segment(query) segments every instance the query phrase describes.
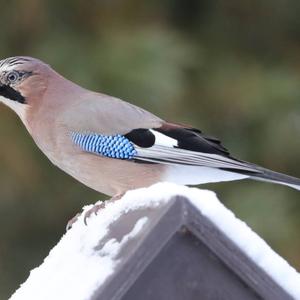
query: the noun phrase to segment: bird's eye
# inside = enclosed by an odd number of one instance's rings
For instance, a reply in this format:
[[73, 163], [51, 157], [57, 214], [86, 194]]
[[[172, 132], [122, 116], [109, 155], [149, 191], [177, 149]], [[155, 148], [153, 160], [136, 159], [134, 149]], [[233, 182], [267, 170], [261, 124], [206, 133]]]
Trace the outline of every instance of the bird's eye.
[[7, 74], [7, 79], [9, 82], [10, 83], [14, 83], [18, 80], [19, 76], [18, 72], [14, 71], [12, 71]]

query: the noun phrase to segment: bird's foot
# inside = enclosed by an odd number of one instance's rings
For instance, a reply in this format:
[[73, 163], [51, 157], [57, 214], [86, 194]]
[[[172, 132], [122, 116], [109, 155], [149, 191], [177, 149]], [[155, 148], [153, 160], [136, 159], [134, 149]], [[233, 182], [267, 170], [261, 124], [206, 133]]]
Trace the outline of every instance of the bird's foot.
[[82, 213], [77, 213], [74, 217], [69, 220], [66, 226], [66, 231], [67, 231], [72, 228], [73, 224], [77, 221], [81, 214]]
[[[111, 199], [100, 202], [99, 202], [85, 212], [83, 217], [85, 225], [87, 225], [87, 219], [93, 214], [97, 215], [99, 211], [105, 208], [106, 204], [115, 202], [116, 201], [122, 198], [122, 196], [126, 193], [121, 193], [123, 194], [118, 194], [112, 197]], [[78, 219], [82, 214], [83, 213], [77, 213], [73, 218], [69, 220], [66, 227], [66, 231], [68, 231]]]
[[97, 215], [99, 211], [105, 208], [107, 204], [117, 202], [115, 201], [120, 200], [125, 193], [121, 193], [114, 196], [110, 199], [94, 205], [91, 209], [87, 210], [84, 214], [84, 222], [86, 226], [87, 224], [87, 219], [93, 214]]
[[87, 224], [87, 219], [93, 214], [97, 215], [99, 211], [105, 208], [106, 204], [106, 202], [108, 202], [111, 200], [108, 200], [104, 201], [100, 202], [102, 203], [95, 204], [91, 207], [93, 208], [88, 209], [84, 214], [84, 222], [86, 226]]

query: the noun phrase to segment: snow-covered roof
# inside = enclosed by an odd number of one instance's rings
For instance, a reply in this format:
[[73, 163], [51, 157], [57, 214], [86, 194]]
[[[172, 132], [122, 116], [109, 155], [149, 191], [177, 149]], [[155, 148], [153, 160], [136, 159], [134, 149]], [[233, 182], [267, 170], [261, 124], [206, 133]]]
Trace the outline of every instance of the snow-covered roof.
[[[255, 233], [242, 221], [236, 218], [232, 212], [221, 203], [213, 192], [166, 183], [159, 183], [148, 188], [144, 188], [128, 192], [121, 200], [109, 204], [95, 216], [89, 217], [87, 227], [81, 217], [50, 252], [42, 264], [31, 272], [28, 278], [12, 296], [10, 300], [55, 299], [71, 299], [75, 300], [89, 299], [100, 287], [106, 283], [113, 274], [121, 265], [120, 252], [125, 251], [128, 244], [134, 241], [137, 245], [146, 235], [149, 218], [145, 215], [138, 218], [132, 227], [125, 228], [122, 236], [108, 239], [108, 235], [113, 225], [120, 217], [132, 212], [144, 209], [158, 209], [169, 202], [172, 197], [180, 195], [186, 197], [190, 203], [214, 224], [258, 266], [263, 270], [280, 286], [295, 299], [300, 299], [300, 274], [275, 252]], [[87, 210], [90, 206], [83, 208]]]

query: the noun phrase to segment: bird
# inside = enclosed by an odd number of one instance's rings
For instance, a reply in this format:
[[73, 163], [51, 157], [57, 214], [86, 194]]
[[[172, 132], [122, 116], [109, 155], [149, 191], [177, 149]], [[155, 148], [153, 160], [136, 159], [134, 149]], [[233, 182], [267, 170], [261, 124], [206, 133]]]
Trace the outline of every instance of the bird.
[[165, 181], [185, 185], [198, 185], [206, 183], [240, 180], [246, 178], [285, 185], [300, 191], [300, 179], [270, 170], [254, 164], [233, 157], [218, 139], [204, 134], [199, 129], [177, 123], [168, 122], [141, 108], [112, 96], [90, 91], [65, 78], [41, 60], [26, 56], [8, 57], [0, 61], [0, 101], [12, 109], [18, 115], [37, 145], [52, 163], [85, 185], [114, 199], [118, 199], [129, 190], [149, 186], [158, 182]]

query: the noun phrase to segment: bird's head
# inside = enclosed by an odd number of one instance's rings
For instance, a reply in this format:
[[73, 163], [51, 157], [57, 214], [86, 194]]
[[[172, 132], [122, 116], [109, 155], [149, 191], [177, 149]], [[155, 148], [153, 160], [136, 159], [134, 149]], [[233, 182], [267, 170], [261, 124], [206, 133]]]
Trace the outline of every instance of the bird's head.
[[8, 106], [13, 110], [23, 119], [27, 109], [34, 104], [37, 99], [41, 98], [46, 88], [47, 78], [45, 70], [49, 67], [39, 60], [29, 57], [23, 57], [19, 56], [17, 57], [11, 57], [0, 61], [0, 102], [2, 102]]

